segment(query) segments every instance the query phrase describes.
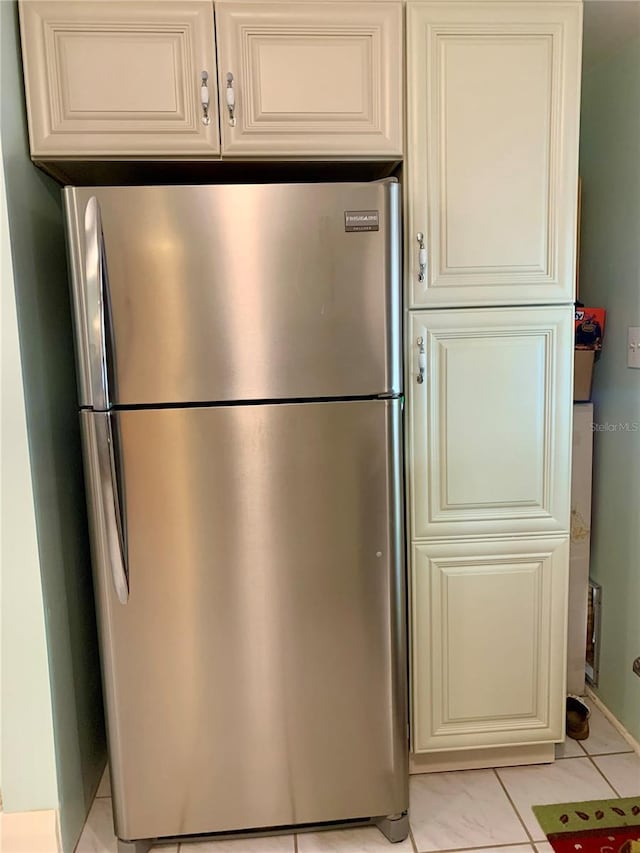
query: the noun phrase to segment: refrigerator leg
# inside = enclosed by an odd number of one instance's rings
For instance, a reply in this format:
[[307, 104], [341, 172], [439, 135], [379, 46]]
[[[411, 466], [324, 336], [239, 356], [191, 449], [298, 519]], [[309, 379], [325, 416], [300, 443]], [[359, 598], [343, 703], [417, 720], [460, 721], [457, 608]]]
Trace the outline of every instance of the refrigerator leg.
[[117, 853], [149, 853], [154, 843], [154, 840], [141, 840], [129, 841], [118, 839], [117, 842]]
[[408, 813], [404, 813], [378, 818], [375, 822], [379, 829], [391, 843], [397, 843], [403, 841], [408, 837], [409, 831], [409, 822]]

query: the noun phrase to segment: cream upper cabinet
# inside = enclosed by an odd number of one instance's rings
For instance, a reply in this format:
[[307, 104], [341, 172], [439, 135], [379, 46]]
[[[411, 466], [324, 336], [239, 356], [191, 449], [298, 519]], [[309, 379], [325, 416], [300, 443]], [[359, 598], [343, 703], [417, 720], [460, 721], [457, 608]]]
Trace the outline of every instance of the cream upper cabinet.
[[[143, 158], [208, 155], [219, 153], [213, 3], [192, 0], [24, 0], [20, 4], [24, 75], [28, 109], [31, 152], [34, 159], [122, 157]], [[206, 111], [201, 101], [210, 100]]]
[[412, 540], [425, 538], [567, 532], [569, 528], [570, 497], [572, 350], [573, 313], [571, 305], [551, 307], [472, 309], [412, 312], [407, 347], [410, 419], [409, 450], [409, 512]]
[[240, 157], [389, 158], [401, 156], [403, 148], [403, 8], [400, 2], [317, 2], [263, 3], [224, 2], [215, 4], [219, 67], [219, 95], [223, 154]]
[[[571, 302], [574, 294], [581, 29], [581, 2], [565, 2], [412, 2], [407, 3], [408, 190], [407, 269], [410, 283], [408, 296], [412, 306], [461, 306]], [[424, 234], [422, 259], [417, 234]]]
[[[144, 159], [201, 159], [221, 154], [228, 157], [272, 159], [397, 159], [403, 154], [403, 4], [399, 2], [342, 2], [218, 3], [202, 0], [20, 0], [24, 68], [32, 158], [40, 160], [121, 158]], [[216, 46], [221, 68], [216, 69]]]
[[562, 740], [564, 729], [564, 690], [568, 538], [520, 538], [415, 544], [412, 559], [412, 746], [415, 753], [531, 744]]

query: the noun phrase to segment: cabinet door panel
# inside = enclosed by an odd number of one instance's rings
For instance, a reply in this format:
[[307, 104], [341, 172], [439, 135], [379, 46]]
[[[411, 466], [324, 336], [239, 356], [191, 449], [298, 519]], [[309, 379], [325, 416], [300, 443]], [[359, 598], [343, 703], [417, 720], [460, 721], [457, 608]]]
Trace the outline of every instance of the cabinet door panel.
[[[412, 196], [409, 204], [411, 300], [413, 305], [525, 304], [570, 301], [573, 297], [575, 262], [581, 7], [577, 2], [531, 4], [478, 2], [444, 3], [408, 2], [408, 66], [409, 178]], [[418, 281], [416, 232], [424, 232], [428, 258], [424, 284]]]
[[[30, 121], [32, 157], [130, 156], [135, 157], [210, 155], [219, 152], [214, 31], [212, 3], [195, 0], [180, 2], [98, 2], [90, 0], [31, 0], [20, 5], [26, 90]], [[202, 71], [209, 75], [209, 124], [204, 124], [200, 93]]]
[[[572, 361], [572, 308], [564, 307], [465, 310], [415, 313], [411, 316], [408, 360], [412, 371], [408, 380], [411, 415], [410, 462], [411, 539], [453, 536], [495, 535], [511, 533], [562, 532], [569, 530], [569, 498]], [[417, 352], [420, 338], [424, 344], [427, 365], [425, 383], [417, 383]]]
[[[223, 153], [234, 156], [399, 156], [402, 152], [402, 5], [396, 2], [304, 3], [270, 4], [229, 2], [216, 4], [216, 24], [220, 62], [219, 81]], [[227, 74], [233, 74], [236, 125], [231, 124], [227, 103]]]
[[413, 651], [413, 748], [415, 752], [486, 746], [514, 745], [562, 739], [563, 715], [568, 547], [567, 538], [545, 539], [519, 538], [515, 540], [473, 541], [414, 545], [412, 565]]

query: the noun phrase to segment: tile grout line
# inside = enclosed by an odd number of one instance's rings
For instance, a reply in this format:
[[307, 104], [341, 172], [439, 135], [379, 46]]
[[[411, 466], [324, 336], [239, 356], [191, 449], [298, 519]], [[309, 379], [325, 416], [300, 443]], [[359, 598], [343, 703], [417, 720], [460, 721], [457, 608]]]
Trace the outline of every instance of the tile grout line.
[[618, 751], [597, 753], [590, 753], [585, 750], [585, 755], [588, 757], [598, 758], [611, 756], [626, 755], [636, 755], [635, 751], [631, 750]]
[[606, 705], [591, 686], [587, 683], [586, 688], [586, 695], [591, 701], [596, 709], [600, 712], [627, 744], [635, 754], [640, 755], [640, 744]]
[[525, 831], [530, 843], [535, 846], [535, 842], [525, 822], [515, 804], [498, 772], [498, 768], [493, 768], [493, 771], [497, 779], [499, 784], [504, 792], [517, 817]]
[[[586, 756], [605, 781], [612, 789], [618, 798], [622, 798], [617, 789], [604, 773], [602, 769], [597, 765], [594, 759], [597, 757], [605, 757], [609, 755], [621, 755], [634, 754], [635, 751], [627, 740], [627, 745], [632, 748], [629, 750], [608, 752], [596, 754], [592, 754], [588, 752], [582, 741], [575, 741]], [[598, 709], [602, 715], [621, 736], [626, 740], [620, 731], [616, 727], [599, 708]], [[596, 703], [595, 707], [598, 708]]]
[[636, 754], [634, 750], [630, 749], [622, 750], [615, 749], [611, 751], [591, 753], [586, 750], [579, 741], [575, 741], [580, 747], [582, 751], [580, 755], [561, 756], [557, 756], [555, 760], [556, 762], [561, 761], [565, 761], [577, 758], [590, 757], [588, 756], [599, 757], [603, 757], [613, 755], [623, 755]]
[[[587, 754], [588, 759], [605, 781], [611, 788], [614, 792], [617, 798], [621, 798], [620, 794], [611, 781], [606, 777], [604, 773], [596, 763], [591, 755]], [[622, 754], [627, 754], [625, 753], [619, 753]]]
[[635, 754], [635, 750], [628, 744], [629, 748], [624, 750], [616, 749], [604, 752], [590, 753], [586, 748], [583, 741], [574, 740], [576, 744], [581, 751], [581, 754], [576, 756], [568, 756], [556, 757], [556, 761], [565, 760], [569, 760], [575, 758], [581, 758], [585, 757], [592, 758], [603, 757], [615, 755], [622, 755]]
[[297, 832], [293, 834], [293, 839], [294, 853], [299, 853], [298, 842], [298, 834]]

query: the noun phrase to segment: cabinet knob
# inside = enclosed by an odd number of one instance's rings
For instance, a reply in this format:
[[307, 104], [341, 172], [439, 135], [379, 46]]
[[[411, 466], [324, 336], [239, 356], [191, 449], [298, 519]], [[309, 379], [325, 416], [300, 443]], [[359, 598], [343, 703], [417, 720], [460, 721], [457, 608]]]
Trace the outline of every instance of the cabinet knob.
[[418, 259], [418, 281], [424, 284], [426, 276], [427, 252], [424, 241], [424, 234], [421, 232], [417, 232], [417, 240], [419, 248]]
[[235, 108], [235, 93], [233, 85], [234, 79], [232, 72], [228, 72], [226, 75], [226, 101], [229, 117], [229, 124], [232, 128], [236, 126]]
[[209, 113], [210, 100], [208, 84], [208, 74], [206, 71], [202, 71], [200, 77], [200, 100], [202, 108], [202, 123], [205, 125], [209, 125], [211, 121], [210, 112]]

